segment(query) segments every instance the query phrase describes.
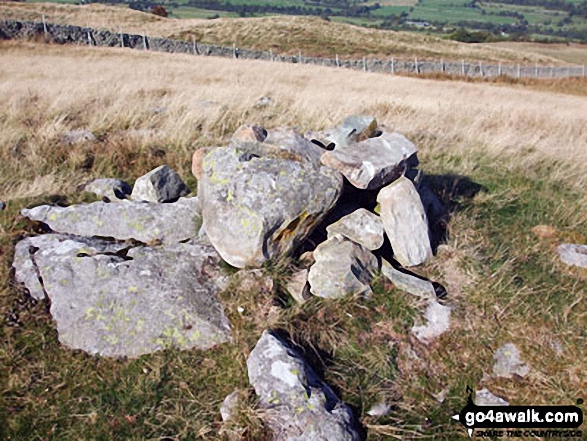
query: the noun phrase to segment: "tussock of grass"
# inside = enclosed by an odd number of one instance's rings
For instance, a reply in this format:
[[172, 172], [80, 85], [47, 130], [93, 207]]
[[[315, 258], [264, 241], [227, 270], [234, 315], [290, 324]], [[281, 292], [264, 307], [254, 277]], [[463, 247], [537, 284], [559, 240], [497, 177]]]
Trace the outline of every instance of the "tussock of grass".
[[[0, 215], [0, 308], [6, 324], [0, 330], [0, 414], [4, 439], [231, 439], [262, 440], [266, 435], [246, 373], [246, 358], [264, 329], [270, 326], [288, 337], [361, 420], [370, 440], [405, 439], [469, 439], [465, 431], [449, 418], [465, 404], [465, 387], [480, 384], [514, 404], [574, 404], [579, 390], [587, 390], [585, 337], [587, 274], [562, 265], [554, 252], [558, 243], [587, 241], [584, 185], [587, 168], [584, 100], [578, 97], [503, 85], [445, 82], [300, 66], [295, 69], [266, 63], [100, 49], [7, 43], [0, 44], [0, 199], [9, 205]], [[242, 122], [259, 122], [268, 128], [284, 125], [316, 130], [337, 124], [345, 115], [372, 112], [387, 129], [403, 132], [420, 147], [421, 166], [439, 193], [453, 207], [447, 240], [432, 263], [418, 270], [445, 285], [448, 291], [447, 304], [454, 307], [451, 329], [428, 347], [416, 341], [409, 331], [413, 325], [422, 323], [423, 304], [379, 278], [372, 297], [327, 301], [315, 298], [300, 307], [280, 291], [296, 263], [286, 260], [264, 267], [261, 273], [276, 280], [274, 292], [234, 281], [221, 297], [233, 326], [234, 341], [206, 352], [169, 350], [132, 360], [108, 360], [61, 347], [45, 302], [33, 304], [13, 281], [10, 268], [14, 245], [23, 235], [38, 234], [40, 227], [18, 216], [20, 208], [46, 203], [70, 204], [89, 199], [78, 192], [80, 184], [99, 176], [118, 177], [132, 181], [158, 164], [167, 163], [189, 180], [190, 155], [196, 148], [222, 144]], [[482, 379], [492, 368], [494, 351], [504, 343], [515, 342], [532, 371], [526, 379]], [[237, 388], [241, 399], [235, 421], [222, 424], [218, 411], [223, 398]], [[98, 136], [97, 142], [64, 147], [60, 140], [65, 130], [87, 128]], [[393, 405], [391, 414], [379, 419], [365, 413], [381, 400]], [[460, 182], [478, 184], [485, 189], [475, 194], [456, 188]], [[156, 130], [157, 136], [135, 139], [127, 130]], [[276, 107], [255, 108], [260, 96], [272, 96]], [[536, 225], [549, 225], [549, 235], [540, 237], [533, 230]], [[445, 388], [449, 392], [441, 404], [433, 396]]]

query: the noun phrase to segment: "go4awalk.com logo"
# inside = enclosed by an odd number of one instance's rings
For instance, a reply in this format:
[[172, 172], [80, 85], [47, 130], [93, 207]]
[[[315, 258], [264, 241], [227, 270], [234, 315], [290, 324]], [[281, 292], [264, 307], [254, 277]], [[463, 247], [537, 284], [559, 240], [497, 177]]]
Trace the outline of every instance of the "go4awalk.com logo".
[[[467, 429], [469, 436], [483, 436], [497, 438], [505, 437], [556, 438], [582, 438], [582, 431], [579, 429], [583, 422], [583, 412], [579, 407], [571, 405], [567, 406], [477, 406], [472, 399], [472, 389], [466, 388], [469, 394], [466, 406], [457, 414], [451, 418], [458, 421]], [[578, 399], [577, 404], [583, 404], [583, 399]]]

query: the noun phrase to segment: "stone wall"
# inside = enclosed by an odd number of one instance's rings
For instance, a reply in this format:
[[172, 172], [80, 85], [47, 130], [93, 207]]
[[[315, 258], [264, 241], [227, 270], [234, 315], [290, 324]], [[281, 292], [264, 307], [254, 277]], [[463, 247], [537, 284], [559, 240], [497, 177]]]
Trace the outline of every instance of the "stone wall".
[[33, 38], [42, 38], [59, 44], [72, 43], [96, 46], [123, 47], [135, 49], [199, 55], [216, 56], [244, 59], [256, 59], [279, 62], [309, 64], [337, 67], [376, 72], [424, 74], [435, 73], [443, 73], [476, 77], [493, 77], [501, 75], [512, 77], [555, 78], [585, 76], [585, 66], [542, 66], [487, 64], [480, 62], [457, 62], [406, 60], [397, 60], [393, 58], [386, 60], [369, 59], [355, 60], [345, 60], [311, 57], [304, 57], [301, 53], [296, 56], [275, 55], [271, 52], [253, 50], [197, 43], [196, 41], [185, 41], [150, 37], [75, 26], [35, 22], [0, 21], [0, 39]]

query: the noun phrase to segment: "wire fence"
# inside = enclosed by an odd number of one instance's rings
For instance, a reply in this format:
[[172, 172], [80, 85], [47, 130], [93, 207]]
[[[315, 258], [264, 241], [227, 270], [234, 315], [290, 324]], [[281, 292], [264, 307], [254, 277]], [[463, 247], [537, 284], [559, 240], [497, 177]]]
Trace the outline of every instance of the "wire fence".
[[43, 16], [43, 22], [0, 21], [0, 39], [41, 38], [61, 44], [71, 43], [92, 46], [121, 47], [134, 49], [209, 56], [218, 56], [239, 59], [250, 59], [301, 64], [308, 64], [361, 70], [371, 72], [384, 72], [392, 74], [426, 74], [439, 73], [475, 77], [493, 77], [504, 76], [516, 78], [536, 78], [543, 79], [554, 78], [585, 77], [586, 73], [585, 65], [547, 66], [540, 64], [530, 65], [474, 62], [464, 61], [434, 61], [414, 59], [410, 60], [390, 58], [383, 60], [364, 57], [359, 60], [340, 59], [337, 55], [333, 58], [309, 57], [305, 56], [299, 51], [297, 55], [287, 55], [275, 54], [271, 51], [262, 51], [238, 48], [235, 44], [231, 47], [198, 43], [194, 38], [190, 41], [178, 40], [119, 32], [109, 30], [50, 23], [46, 23]]

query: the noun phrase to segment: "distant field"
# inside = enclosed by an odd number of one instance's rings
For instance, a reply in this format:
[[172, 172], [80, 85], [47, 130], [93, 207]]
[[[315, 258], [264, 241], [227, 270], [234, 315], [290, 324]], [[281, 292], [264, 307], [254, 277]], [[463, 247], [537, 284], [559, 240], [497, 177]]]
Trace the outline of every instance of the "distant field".
[[587, 64], [587, 44], [545, 44], [535, 43], [513, 42], [502, 42], [500, 43], [491, 43], [486, 45], [489, 47], [495, 47], [515, 50], [518, 51], [527, 51], [540, 54], [549, 57], [568, 63], [579, 64]]
[[[40, 3], [36, 4], [0, 3], [0, 15], [7, 19], [40, 21], [43, 15], [50, 22], [111, 29], [154, 36], [163, 36], [190, 40], [194, 38], [203, 43], [230, 45], [236, 43], [239, 47], [264, 50], [272, 50], [276, 53], [297, 54], [300, 49], [306, 55], [357, 58], [365, 56], [376, 58], [405, 58], [418, 57], [422, 59], [463, 59], [471, 60], [554, 64], [561, 62], [551, 56], [531, 51], [531, 46], [502, 48], [489, 45], [474, 45], [456, 42], [416, 33], [377, 30], [331, 22], [309, 17], [276, 17], [237, 19], [222, 18], [217, 20], [164, 18], [122, 7], [93, 4], [81, 6]], [[193, 17], [204, 15], [201, 10], [193, 10]]]

